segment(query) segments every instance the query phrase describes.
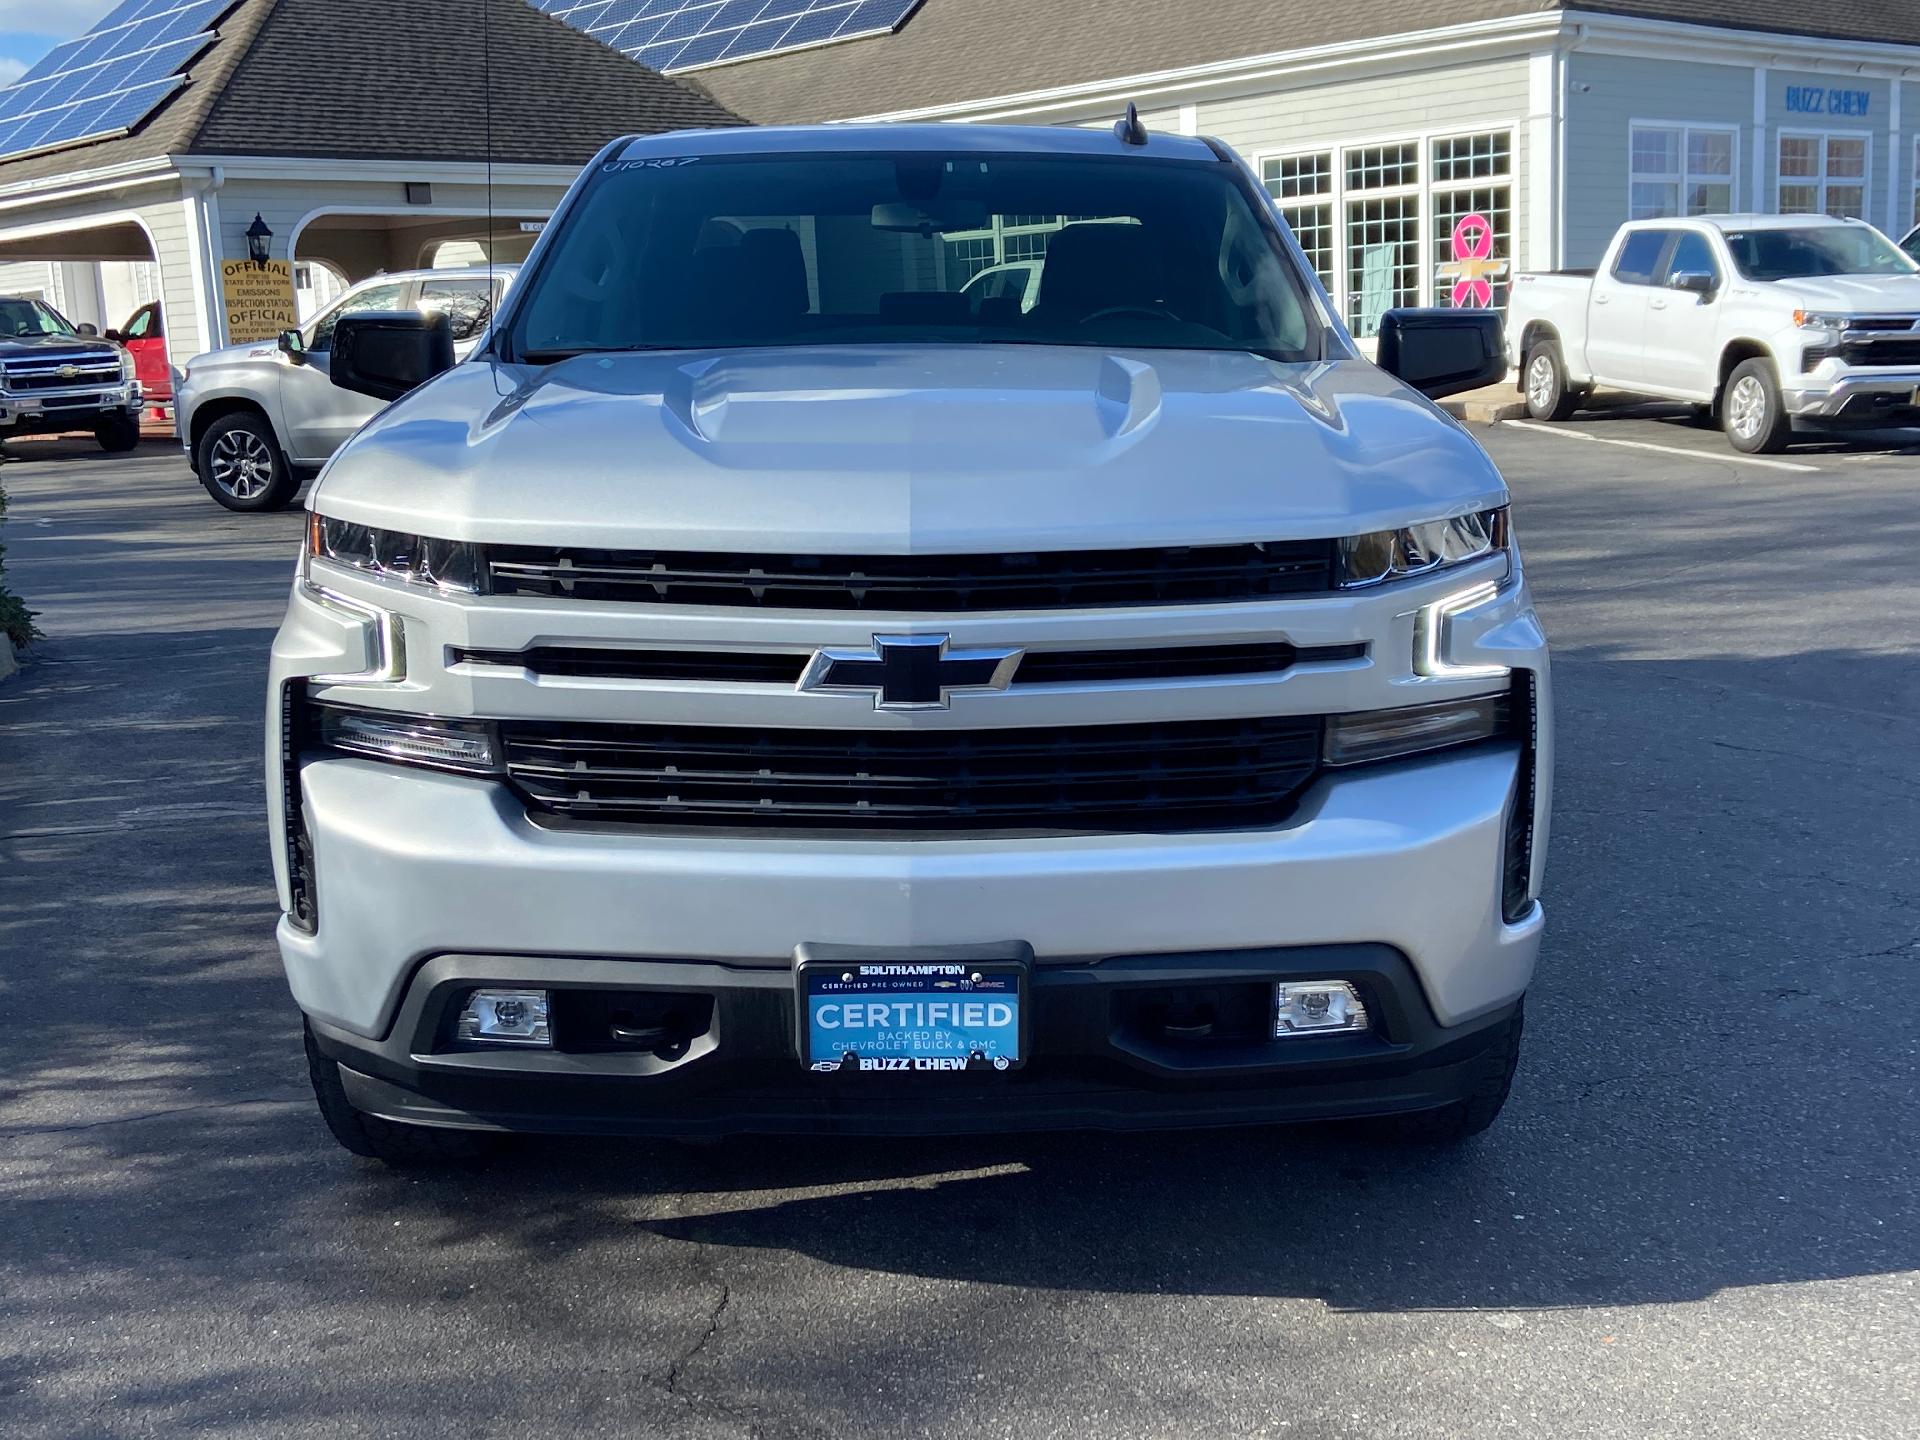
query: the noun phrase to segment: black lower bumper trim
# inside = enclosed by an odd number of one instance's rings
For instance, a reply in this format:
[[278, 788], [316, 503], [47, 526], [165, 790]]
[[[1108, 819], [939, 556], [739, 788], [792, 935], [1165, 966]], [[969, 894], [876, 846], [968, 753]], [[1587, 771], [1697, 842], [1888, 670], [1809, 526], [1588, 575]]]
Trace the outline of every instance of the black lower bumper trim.
[[[1032, 1061], [1011, 1073], [812, 1074], [795, 1054], [795, 987], [791, 969], [667, 961], [439, 956], [420, 967], [385, 1038], [374, 1041], [313, 1021], [318, 1047], [339, 1064], [349, 1100], [369, 1115], [414, 1124], [529, 1132], [703, 1136], [743, 1133], [917, 1134], [1193, 1128], [1405, 1113], [1444, 1106], [1473, 1090], [1481, 1057], [1511, 1019], [1511, 1006], [1453, 1028], [1437, 1024], [1408, 961], [1389, 946], [1334, 946], [1188, 955], [1127, 957], [1033, 967], [1030, 990]], [[463, 1049], [451, 1041], [451, 1019], [471, 987], [515, 984], [632, 995], [699, 994], [706, 1031], [655, 1051]], [[1233, 1004], [1278, 980], [1345, 978], [1359, 989], [1376, 1024], [1366, 1033], [1271, 1039]], [[1185, 1009], [1201, 1005], [1219, 1022], [1199, 1036]]]

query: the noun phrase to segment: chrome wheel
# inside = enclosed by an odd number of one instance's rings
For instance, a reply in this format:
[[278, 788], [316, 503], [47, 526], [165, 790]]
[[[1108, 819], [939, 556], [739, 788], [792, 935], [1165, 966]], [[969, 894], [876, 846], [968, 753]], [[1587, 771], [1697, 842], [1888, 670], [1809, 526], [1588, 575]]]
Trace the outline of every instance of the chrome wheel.
[[1768, 400], [1765, 389], [1758, 377], [1747, 375], [1737, 380], [1729, 392], [1725, 402], [1728, 430], [1742, 441], [1752, 441], [1760, 435], [1768, 420]]
[[1552, 411], [1557, 383], [1554, 362], [1548, 354], [1541, 353], [1535, 355], [1527, 370], [1526, 395], [1529, 404], [1538, 415]]
[[271, 449], [260, 436], [246, 429], [234, 429], [217, 436], [209, 452], [209, 468], [214, 482], [220, 489], [237, 499], [246, 500], [258, 497], [272, 484], [274, 476], [274, 459]]

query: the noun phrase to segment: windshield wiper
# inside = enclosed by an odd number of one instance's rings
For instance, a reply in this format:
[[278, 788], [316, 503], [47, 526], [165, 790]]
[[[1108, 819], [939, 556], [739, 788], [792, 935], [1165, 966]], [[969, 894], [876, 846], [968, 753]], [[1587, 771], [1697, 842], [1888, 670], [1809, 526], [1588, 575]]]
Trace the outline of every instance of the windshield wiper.
[[583, 345], [529, 349], [518, 357], [526, 363], [540, 365], [556, 363], [590, 354], [620, 354], [654, 352], [682, 347], [655, 345]]

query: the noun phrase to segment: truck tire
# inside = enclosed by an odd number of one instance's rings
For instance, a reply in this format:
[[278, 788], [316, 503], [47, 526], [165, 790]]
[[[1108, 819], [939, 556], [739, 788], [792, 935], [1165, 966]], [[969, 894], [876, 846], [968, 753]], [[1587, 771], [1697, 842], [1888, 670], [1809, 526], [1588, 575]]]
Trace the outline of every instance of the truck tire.
[[1477, 1072], [1474, 1087], [1466, 1097], [1441, 1108], [1392, 1117], [1377, 1123], [1376, 1134], [1402, 1144], [1445, 1145], [1463, 1141], [1488, 1129], [1498, 1117], [1508, 1097], [1519, 1056], [1524, 1025], [1524, 1000], [1475, 1061]]
[[203, 433], [195, 452], [196, 470], [210, 496], [223, 507], [237, 512], [256, 513], [281, 509], [293, 500], [300, 484], [264, 415], [251, 411], [239, 411], [219, 418]]
[[138, 446], [141, 436], [140, 427], [137, 419], [122, 414], [101, 419], [96, 424], [93, 432], [99, 446], [108, 453], [125, 453], [133, 450]]
[[1563, 421], [1571, 417], [1578, 406], [1579, 394], [1569, 385], [1564, 365], [1556, 344], [1549, 340], [1539, 340], [1527, 351], [1523, 379], [1527, 413], [1537, 421]]
[[336, 1141], [351, 1153], [397, 1167], [468, 1163], [483, 1158], [493, 1147], [494, 1137], [488, 1133], [445, 1129], [396, 1123], [358, 1112], [348, 1101], [337, 1064], [319, 1051], [310, 1026], [303, 1021], [303, 1034], [310, 1078], [321, 1115]]
[[1785, 411], [1772, 361], [1755, 357], [1739, 364], [1729, 376], [1720, 406], [1724, 431], [1734, 449], [1749, 454], [1771, 454], [1784, 450], [1792, 434], [1791, 421]]

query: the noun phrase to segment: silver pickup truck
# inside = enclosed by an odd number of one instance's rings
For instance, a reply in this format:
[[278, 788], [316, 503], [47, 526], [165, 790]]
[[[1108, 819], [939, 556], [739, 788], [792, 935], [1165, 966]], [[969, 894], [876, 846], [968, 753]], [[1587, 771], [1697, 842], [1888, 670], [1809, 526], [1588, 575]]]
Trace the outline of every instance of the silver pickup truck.
[[484, 334], [518, 267], [507, 265], [492, 268], [426, 270], [383, 274], [356, 285], [300, 329], [287, 331], [276, 342], [229, 347], [197, 356], [187, 364], [176, 398], [176, 430], [194, 470], [213, 499], [232, 511], [260, 511], [281, 508], [293, 499], [304, 476], [318, 469], [342, 443], [381, 408], [380, 401], [335, 387], [328, 378], [334, 327], [343, 316], [374, 311], [413, 310], [447, 316], [458, 357], [471, 352]]
[[[444, 322], [415, 312], [341, 318], [331, 380], [395, 403], [344, 446], [320, 480], [270, 673], [267, 750], [283, 962], [305, 1019], [312, 1083], [338, 1141], [394, 1161], [466, 1152], [490, 1132], [974, 1131], [1390, 1117], [1409, 1134], [1452, 1140], [1490, 1125], [1509, 1091], [1539, 942], [1552, 738], [1547, 659], [1496, 467], [1431, 399], [1504, 374], [1497, 316], [1396, 311], [1382, 328], [1379, 367], [1361, 356], [1253, 173], [1222, 144], [1122, 125], [1115, 131], [947, 126], [745, 129], [618, 140], [565, 199], [482, 348], [456, 365]], [[966, 288], [989, 238], [1009, 215], [1053, 217], [1036, 300]]]

